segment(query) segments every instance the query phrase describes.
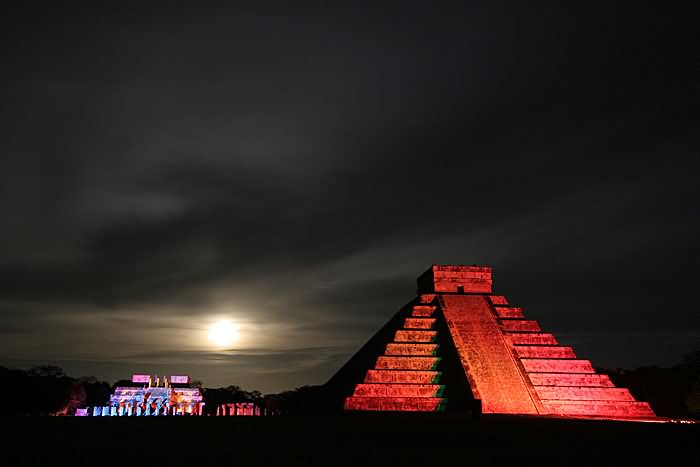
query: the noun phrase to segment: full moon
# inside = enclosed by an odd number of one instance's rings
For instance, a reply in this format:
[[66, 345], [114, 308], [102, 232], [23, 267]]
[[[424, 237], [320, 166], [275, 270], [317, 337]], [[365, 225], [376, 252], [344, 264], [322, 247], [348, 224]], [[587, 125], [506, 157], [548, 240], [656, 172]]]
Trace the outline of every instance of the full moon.
[[217, 346], [223, 347], [231, 344], [238, 340], [239, 336], [239, 332], [236, 326], [229, 321], [225, 320], [221, 320], [213, 323], [208, 330], [208, 337], [209, 341]]

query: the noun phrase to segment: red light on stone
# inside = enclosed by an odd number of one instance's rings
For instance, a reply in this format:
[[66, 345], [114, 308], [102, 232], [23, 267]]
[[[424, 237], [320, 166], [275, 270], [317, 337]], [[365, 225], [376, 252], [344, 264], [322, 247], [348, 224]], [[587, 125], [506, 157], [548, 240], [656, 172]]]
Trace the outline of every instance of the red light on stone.
[[416, 318], [410, 317], [412, 318], [406, 318], [404, 325], [404, 329], [431, 329], [436, 321], [434, 318]]
[[455, 345], [459, 354], [464, 371], [468, 375], [473, 397], [481, 400], [482, 412], [490, 413], [537, 414], [537, 408], [531, 397], [527, 384], [515, 363], [511, 348], [503, 338], [501, 329], [485, 296], [477, 295], [445, 295], [439, 296], [442, 312]]
[[357, 385], [353, 396], [359, 397], [441, 397], [444, 386], [436, 384], [408, 384], [362, 383]]
[[350, 397], [345, 400], [345, 410], [356, 410], [371, 411], [434, 412], [444, 410], [445, 399], [441, 398], [432, 398], [386, 397]]
[[578, 387], [556, 386], [534, 386], [537, 394], [541, 400], [563, 400], [586, 401], [635, 401], [634, 398], [627, 389], [610, 387]]
[[419, 297], [412, 306], [407, 307], [401, 329], [395, 330], [394, 341], [386, 344], [384, 355], [378, 356], [373, 368], [367, 371], [363, 382], [356, 384], [354, 394], [344, 400], [345, 410], [400, 411], [444, 411], [448, 400], [441, 397], [447, 386], [440, 384], [442, 373], [436, 369], [441, 362], [436, 329], [447, 329], [446, 339], [450, 339], [457, 351], [472, 398], [479, 400], [484, 413], [547, 415], [570, 417], [591, 417], [646, 421], [658, 421], [648, 404], [636, 401], [627, 389], [616, 388], [607, 375], [596, 374], [590, 361], [576, 358], [573, 348], [559, 345], [553, 334], [542, 332], [537, 321], [524, 319], [522, 308], [509, 306], [505, 295], [491, 295], [491, 268], [455, 266], [434, 266], [418, 278]]
[[418, 278], [418, 284], [420, 292], [455, 293], [490, 293], [492, 285], [491, 271], [491, 267], [465, 266], [442, 266], [434, 265]]
[[538, 358], [561, 359], [575, 359], [576, 355], [571, 347], [553, 346], [514, 346], [519, 357], [524, 358]]
[[398, 330], [395, 335], [395, 342], [432, 342], [436, 339], [437, 335], [437, 331], [414, 331]]
[[571, 360], [563, 359], [559, 360], [555, 359], [538, 359], [522, 358], [520, 359], [526, 371], [530, 373], [535, 373], [539, 372], [544, 373], [594, 373], [594, 370], [589, 360]]
[[556, 339], [552, 334], [544, 333], [507, 333], [506, 336], [511, 343], [515, 345], [557, 345], [558, 343]]
[[613, 383], [607, 375], [585, 373], [587, 374], [567, 373], [530, 373], [528, 376], [533, 385], [538, 386], [575, 386], [610, 387], [614, 387]]
[[514, 332], [520, 331], [521, 332], [539, 332], [541, 329], [536, 321], [530, 320], [508, 319], [510, 320], [500, 320], [501, 325], [505, 331]]
[[428, 317], [432, 315], [436, 308], [435, 306], [414, 305], [412, 312], [412, 316], [417, 317]]
[[378, 369], [392, 369], [396, 370], [400, 369], [409, 370], [434, 370], [439, 362], [439, 357], [402, 357], [380, 356], [377, 360], [375, 368]]
[[594, 416], [603, 417], [638, 418], [642, 419], [655, 418], [655, 415], [647, 403], [641, 402], [593, 401], [545, 400], [541, 402], [548, 414], [564, 416]]
[[437, 344], [425, 344], [403, 343], [389, 343], [386, 348], [385, 355], [396, 356], [403, 355], [426, 356], [431, 356], [436, 354], [438, 346]]
[[[437, 332], [431, 329], [436, 322], [436, 318], [418, 317], [409, 317], [404, 320], [404, 329], [398, 330], [395, 335], [395, 341], [387, 344], [385, 354], [377, 359], [374, 369], [368, 370], [364, 383], [357, 384], [353, 395], [345, 400], [345, 410], [426, 411], [443, 411], [447, 400], [441, 397], [445, 387], [438, 384], [441, 373], [435, 370], [441, 359], [437, 356], [439, 345], [430, 342], [435, 340]], [[413, 307], [412, 315], [429, 316], [436, 310], [434, 306], [417, 305]]]
[[501, 295], [493, 295], [489, 297], [490, 300], [493, 305], [508, 305], [508, 301], [506, 297]]
[[524, 318], [524, 315], [522, 309], [518, 307], [504, 307], [497, 306], [495, 309], [496, 313], [499, 318]]
[[437, 295], [433, 294], [420, 294], [419, 299], [420, 303], [425, 304], [431, 303]]
[[366, 375], [365, 379], [365, 383], [399, 383], [422, 384], [433, 384], [439, 381], [441, 374], [439, 371], [414, 371], [392, 370], [369, 370]]

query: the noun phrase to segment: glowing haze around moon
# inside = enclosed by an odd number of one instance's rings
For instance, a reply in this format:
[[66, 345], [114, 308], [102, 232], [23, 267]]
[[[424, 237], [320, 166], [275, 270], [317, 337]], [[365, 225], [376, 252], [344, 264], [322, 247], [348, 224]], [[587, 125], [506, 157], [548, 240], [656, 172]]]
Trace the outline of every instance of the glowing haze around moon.
[[237, 341], [239, 337], [239, 330], [234, 324], [227, 320], [219, 320], [210, 325], [208, 329], [208, 340], [216, 346], [223, 347], [230, 345]]

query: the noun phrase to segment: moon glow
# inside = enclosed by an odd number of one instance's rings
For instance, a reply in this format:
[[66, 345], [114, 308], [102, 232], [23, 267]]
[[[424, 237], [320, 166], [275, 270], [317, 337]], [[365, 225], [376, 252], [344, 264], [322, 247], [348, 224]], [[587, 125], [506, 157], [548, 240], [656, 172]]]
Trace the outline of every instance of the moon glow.
[[227, 320], [219, 320], [210, 325], [208, 332], [208, 340], [216, 346], [223, 347], [230, 345], [237, 341], [239, 337], [239, 330], [234, 324]]

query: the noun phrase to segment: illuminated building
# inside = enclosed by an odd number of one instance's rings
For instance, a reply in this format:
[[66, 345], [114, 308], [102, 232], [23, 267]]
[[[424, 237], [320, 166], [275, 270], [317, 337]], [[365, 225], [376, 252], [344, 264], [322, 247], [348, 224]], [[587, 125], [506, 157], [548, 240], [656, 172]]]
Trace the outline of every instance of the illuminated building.
[[526, 319], [522, 309], [511, 305], [503, 295], [492, 295], [492, 271], [490, 267], [434, 265], [418, 278], [418, 296], [397, 313], [325, 386], [334, 393], [347, 395], [342, 404], [346, 411], [420, 411], [424, 412], [469, 411], [490, 414], [517, 414], [545, 416], [583, 417], [651, 421], [659, 420], [647, 403], [637, 401], [627, 389], [615, 387], [607, 375], [596, 373], [590, 361], [578, 358], [571, 347], [559, 344], [555, 336], [542, 330], [536, 321]]
[[117, 386], [110, 398], [108, 406], [92, 408], [92, 412], [88, 411], [87, 413], [94, 416], [154, 416], [177, 415], [202, 415], [204, 403], [201, 388], [189, 387], [190, 380], [188, 376], [178, 376], [164, 377], [162, 381], [157, 376], [154, 382], [150, 375], [134, 374], [132, 378], [132, 386]]
[[254, 402], [237, 402], [233, 403], [224, 403], [217, 407], [216, 416], [261, 416], [268, 415], [267, 411], [264, 407], [262, 408]]

